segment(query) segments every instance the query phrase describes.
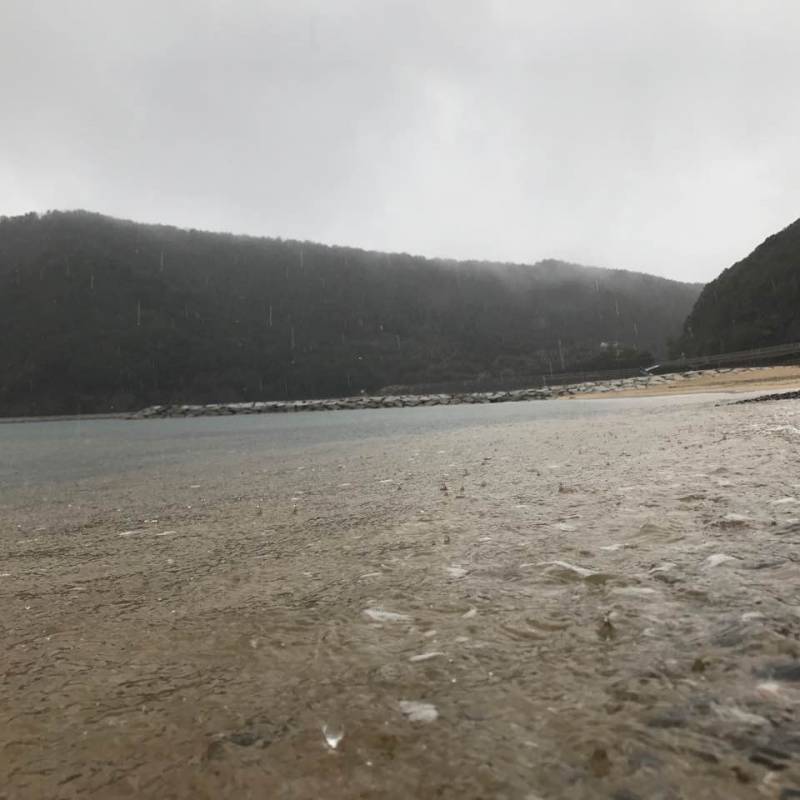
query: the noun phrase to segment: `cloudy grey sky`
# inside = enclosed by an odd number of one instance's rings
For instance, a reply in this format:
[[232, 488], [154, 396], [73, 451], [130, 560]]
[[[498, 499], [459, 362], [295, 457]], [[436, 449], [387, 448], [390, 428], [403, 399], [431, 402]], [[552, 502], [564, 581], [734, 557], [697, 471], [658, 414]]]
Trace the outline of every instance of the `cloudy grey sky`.
[[631, 268], [689, 280], [708, 280], [800, 214], [800, 2], [793, 0], [197, 0], [0, 0], [0, 213], [79, 207], [140, 220], [461, 258], [525, 261], [554, 257], [596, 265]]

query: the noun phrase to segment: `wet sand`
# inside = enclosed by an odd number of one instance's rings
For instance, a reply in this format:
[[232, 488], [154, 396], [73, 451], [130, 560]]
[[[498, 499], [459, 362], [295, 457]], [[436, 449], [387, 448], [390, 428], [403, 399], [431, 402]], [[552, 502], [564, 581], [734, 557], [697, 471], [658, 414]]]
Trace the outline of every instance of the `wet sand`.
[[580, 419], [549, 419], [264, 454], [255, 452], [28, 487], [0, 488], [0, 590], [4, 681], [0, 685], [0, 798], [219, 798], [505, 798], [514, 799], [793, 798], [800, 789], [798, 709], [800, 682], [800, 402], [678, 406], [665, 399], [627, 413]]

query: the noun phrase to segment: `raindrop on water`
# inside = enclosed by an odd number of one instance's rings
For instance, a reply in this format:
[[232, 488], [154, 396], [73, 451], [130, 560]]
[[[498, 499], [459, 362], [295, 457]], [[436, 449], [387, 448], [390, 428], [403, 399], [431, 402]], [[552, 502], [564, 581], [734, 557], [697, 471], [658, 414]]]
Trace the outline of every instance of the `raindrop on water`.
[[328, 747], [333, 750], [336, 750], [344, 737], [344, 726], [339, 722], [327, 722], [322, 725], [322, 730], [323, 736]]

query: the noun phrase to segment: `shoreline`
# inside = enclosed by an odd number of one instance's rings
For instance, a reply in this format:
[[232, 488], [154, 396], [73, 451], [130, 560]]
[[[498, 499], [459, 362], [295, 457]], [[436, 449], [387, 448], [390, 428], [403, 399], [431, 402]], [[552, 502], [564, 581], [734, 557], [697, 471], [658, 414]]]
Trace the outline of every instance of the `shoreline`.
[[245, 415], [275, 413], [368, 409], [513, 402], [584, 397], [588, 399], [673, 396], [709, 393], [776, 392], [800, 389], [800, 365], [791, 366], [727, 368], [660, 375], [645, 375], [605, 382], [589, 382], [550, 387], [528, 388], [503, 391], [427, 394], [367, 395], [343, 398], [201, 404], [161, 404], [130, 412], [109, 412], [92, 414], [0, 417], [0, 424], [118, 419], [130, 420]]
[[26, 416], [0, 417], [0, 424], [24, 423], [45, 422], [72, 421], [76, 421], [104, 419], [122, 419], [129, 418], [132, 412], [110, 412], [106, 413], [65, 415]]
[[336, 399], [193, 405], [189, 404], [152, 406], [131, 415], [136, 419], [170, 418], [343, 410], [515, 402], [531, 400], [570, 399], [577, 397], [650, 397], [686, 394], [771, 390], [784, 387], [789, 388], [800, 387], [800, 366], [793, 367], [729, 368], [658, 375], [649, 374], [611, 381], [578, 383], [558, 386], [489, 392], [446, 393], [420, 395], [410, 394], [372, 395]]

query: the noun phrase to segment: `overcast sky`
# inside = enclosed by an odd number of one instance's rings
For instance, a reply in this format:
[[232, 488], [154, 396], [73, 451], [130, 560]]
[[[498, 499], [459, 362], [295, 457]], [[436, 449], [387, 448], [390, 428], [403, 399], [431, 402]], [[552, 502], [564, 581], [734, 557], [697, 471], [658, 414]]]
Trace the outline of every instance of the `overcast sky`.
[[708, 280], [800, 214], [800, 0], [204, 0], [0, 0], [0, 214], [80, 207], [139, 220], [452, 257], [531, 262], [546, 257], [645, 271], [688, 280]]

